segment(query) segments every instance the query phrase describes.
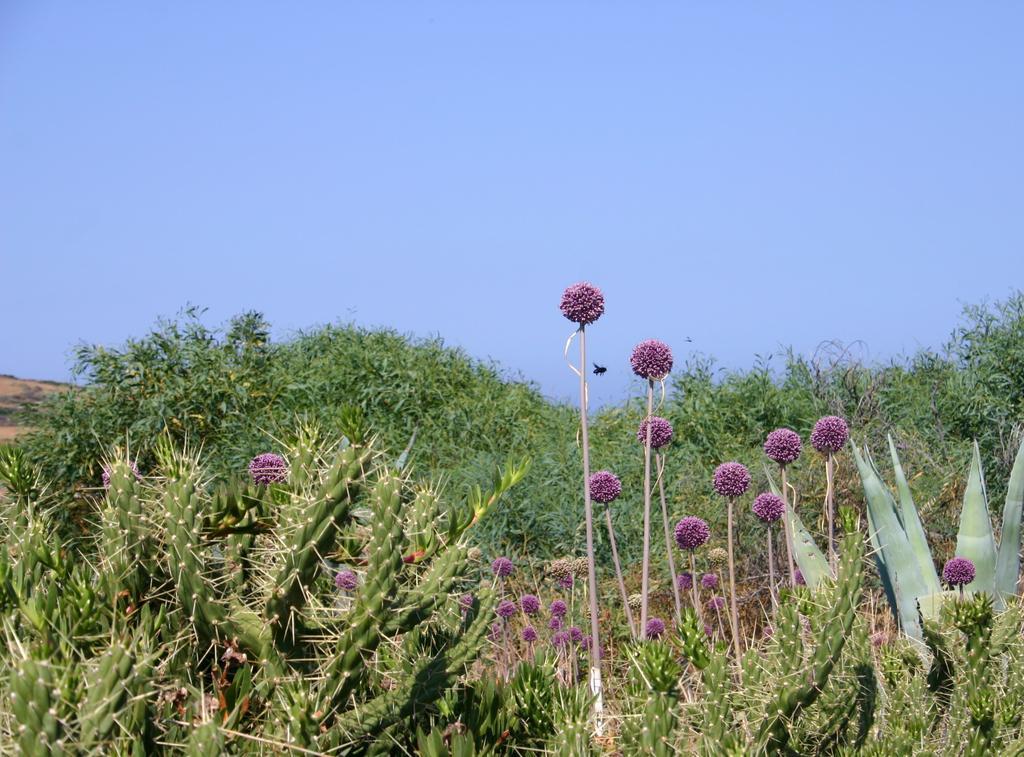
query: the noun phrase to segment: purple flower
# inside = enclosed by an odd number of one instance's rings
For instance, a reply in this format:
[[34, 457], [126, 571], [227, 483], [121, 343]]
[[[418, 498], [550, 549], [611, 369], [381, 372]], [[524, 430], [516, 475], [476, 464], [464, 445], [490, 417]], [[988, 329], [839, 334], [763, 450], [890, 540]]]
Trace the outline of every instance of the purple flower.
[[717, 574], [711, 573], [704, 573], [701, 578], [700, 583], [703, 588], [713, 590], [717, 588], [719, 583], [719, 578]]
[[849, 436], [849, 432], [847, 424], [843, 418], [836, 416], [824, 416], [816, 422], [810, 438], [812, 446], [821, 453], [829, 454], [839, 451], [845, 444]]
[[358, 576], [352, 571], [348, 570], [344, 570], [337, 573], [334, 579], [336, 587], [342, 590], [350, 592], [355, 590], [358, 585]]
[[492, 624], [489, 636], [491, 641], [496, 642], [500, 642], [503, 637], [504, 628], [501, 622], [496, 622]]
[[801, 570], [797, 568], [794, 573], [794, 584], [800, 586], [806, 586], [806, 582]]
[[462, 612], [464, 613], [472, 609], [474, 602], [474, 595], [470, 593], [466, 593], [461, 596], [459, 600], [459, 604]]
[[263, 485], [282, 482], [287, 479], [288, 471], [288, 466], [283, 457], [274, 453], [263, 453], [254, 457], [250, 462], [248, 468], [254, 483]]
[[651, 440], [651, 445], [652, 449], [658, 449], [670, 443], [673, 437], [673, 429], [669, 421], [661, 417], [655, 416], [649, 418], [645, 418], [641, 423], [637, 432], [637, 438], [641, 444], [646, 444], [648, 425], [650, 426]]
[[553, 616], [550, 620], [548, 624], [549, 629], [553, 631], [559, 631], [562, 626], [562, 621], [560, 616]]
[[648, 621], [645, 627], [645, 637], [652, 640], [660, 638], [664, 634], [666, 629], [665, 624], [660, 618], [652, 617]]
[[683, 572], [678, 575], [677, 580], [677, 585], [679, 589], [686, 591], [691, 589], [693, 585], [693, 576], [688, 572]]
[[540, 610], [540, 600], [535, 595], [529, 594], [523, 594], [520, 599], [520, 606], [523, 612], [528, 615], [534, 615]]
[[507, 619], [515, 615], [517, 611], [515, 603], [509, 600], [502, 600], [499, 604], [496, 610], [497, 614], [502, 618]]
[[878, 648], [886, 644], [889, 640], [888, 634], [883, 631], [877, 631], [871, 635], [871, 642], [873, 647]]
[[591, 499], [600, 503], [609, 503], [613, 501], [621, 494], [622, 488], [620, 479], [614, 474], [608, 471], [600, 471], [591, 475], [589, 482], [589, 487]]
[[752, 506], [752, 510], [757, 517], [764, 523], [769, 524], [776, 522], [783, 516], [785, 509], [785, 504], [781, 497], [771, 493], [761, 493], [755, 499]]
[[568, 609], [566, 604], [563, 600], [555, 599], [550, 605], [549, 609], [550, 613], [553, 617], [560, 618], [564, 617], [566, 614]]
[[712, 637], [714, 630], [712, 625], [706, 623], [704, 626], [704, 632], [707, 637]]
[[524, 642], [531, 643], [535, 642], [537, 640], [538, 636], [537, 632], [533, 626], [526, 626], [522, 631], [522, 638]]
[[[111, 480], [111, 469], [108, 465], [103, 465], [102, 470], [102, 484], [105, 489], [109, 489]], [[128, 466], [137, 480], [141, 480], [141, 476], [138, 469], [136, 462], [132, 461], [128, 461]]]
[[952, 586], [961, 586], [972, 582], [975, 578], [976, 572], [974, 563], [969, 559], [961, 557], [954, 557], [945, 563], [942, 573], [943, 581]]
[[506, 557], [498, 557], [493, 561], [491, 566], [494, 575], [500, 578], [505, 578], [511, 575], [514, 570], [514, 566], [511, 560]]
[[747, 468], [738, 462], [726, 462], [716, 468], [713, 478], [713, 485], [716, 492], [723, 497], [735, 498], [744, 494], [750, 486], [751, 476]]
[[799, 434], [787, 428], [779, 428], [769, 433], [764, 444], [764, 451], [768, 457], [781, 465], [785, 465], [794, 461], [800, 456], [802, 449], [802, 444]]
[[714, 611], [719, 611], [725, 607], [725, 601], [724, 597], [720, 596], [714, 596], [706, 602], [707, 609]]
[[571, 640], [569, 633], [562, 631], [558, 631], [552, 635], [551, 644], [557, 648], [568, 646]]
[[567, 574], [559, 579], [558, 578], [557, 585], [558, 587], [567, 590], [572, 588], [574, 583], [574, 578], [572, 574]]
[[630, 358], [630, 363], [635, 374], [645, 379], [656, 380], [664, 378], [671, 371], [673, 364], [672, 352], [668, 345], [658, 340], [649, 339], [641, 342], [635, 346]]
[[573, 626], [568, 629], [568, 631], [571, 640], [576, 643], [581, 643], [584, 637], [582, 630], [578, 626]]
[[680, 549], [692, 551], [706, 543], [710, 537], [710, 530], [707, 523], [703, 520], [694, 516], [686, 516], [675, 525], [675, 540]]
[[567, 287], [563, 293], [560, 304], [560, 309], [563, 315], [570, 321], [583, 325], [591, 324], [600, 318], [605, 308], [604, 296], [600, 289], [587, 282], [580, 282]]
[[774, 627], [771, 625], [766, 625], [763, 629], [762, 634], [763, 638], [768, 639], [772, 638], [774, 635]]

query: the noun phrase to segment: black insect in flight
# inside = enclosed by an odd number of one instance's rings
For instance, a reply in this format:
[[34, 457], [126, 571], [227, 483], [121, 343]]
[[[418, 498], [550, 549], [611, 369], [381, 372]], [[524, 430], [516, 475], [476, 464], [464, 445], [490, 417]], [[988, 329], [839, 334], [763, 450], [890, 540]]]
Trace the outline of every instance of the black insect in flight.
[[594, 364], [593, 374], [598, 375], [602, 375], [607, 371], [607, 367], [601, 366], [595, 363]]

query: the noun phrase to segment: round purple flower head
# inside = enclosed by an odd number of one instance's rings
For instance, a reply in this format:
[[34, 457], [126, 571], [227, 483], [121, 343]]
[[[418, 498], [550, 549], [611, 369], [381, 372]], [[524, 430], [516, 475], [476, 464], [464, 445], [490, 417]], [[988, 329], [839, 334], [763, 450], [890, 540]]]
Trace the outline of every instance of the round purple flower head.
[[711, 573], [706, 573], [702, 575], [700, 582], [703, 588], [713, 590], [717, 588], [719, 583], [719, 578], [717, 574]]
[[554, 647], [566, 647], [570, 642], [570, 634], [564, 631], [558, 631], [552, 635], [551, 642]]
[[635, 346], [630, 358], [630, 363], [635, 374], [645, 379], [654, 380], [662, 379], [668, 375], [673, 365], [673, 357], [672, 352], [668, 345], [658, 340], [650, 339], [641, 342]]
[[254, 457], [250, 462], [248, 468], [254, 483], [263, 485], [282, 482], [286, 480], [288, 473], [288, 466], [283, 457], [274, 453], [263, 453]]
[[557, 580], [557, 587], [568, 590], [572, 588], [574, 583], [574, 578], [572, 574], [568, 574]]
[[540, 608], [540, 600], [535, 595], [529, 594], [524, 594], [520, 599], [520, 607], [525, 614], [531, 616], [536, 614]]
[[505, 578], [511, 575], [514, 570], [514, 566], [511, 560], [506, 557], [498, 557], [493, 561], [491, 566], [494, 575], [500, 578]]
[[694, 516], [687, 516], [680, 520], [675, 527], [675, 540], [680, 549], [692, 551], [706, 543], [710, 537], [710, 530], [707, 523], [703, 520]]
[[779, 428], [769, 433], [764, 444], [764, 451], [768, 457], [781, 465], [785, 465], [794, 461], [800, 456], [802, 449], [802, 444], [799, 434], [787, 428]]
[[976, 572], [974, 563], [969, 559], [961, 557], [954, 557], [945, 563], [942, 573], [943, 582], [953, 586], [961, 586], [971, 582], [975, 579]]
[[[106, 464], [102, 468], [102, 482], [104, 489], [109, 489], [111, 481], [111, 469]], [[137, 480], [141, 480], [141, 476], [138, 469], [137, 464], [133, 461], [129, 461], [128, 465]]]
[[502, 640], [504, 628], [500, 622], [496, 622], [492, 624], [489, 636], [491, 641], [495, 642], [499, 642]]
[[526, 626], [522, 631], [522, 638], [524, 642], [531, 643], [535, 642], [537, 640], [538, 636], [537, 632], [533, 626]]
[[718, 611], [724, 608], [726, 603], [724, 597], [720, 596], [715, 596], [707, 601], [707, 607], [709, 610]]
[[600, 289], [587, 282], [580, 282], [567, 287], [563, 292], [560, 304], [560, 309], [563, 315], [570, 321], [583, 325], [588, 325], [598, 320], [603, 313], [605, 308], [604, 296]]
[[650, 425], [651, 437], [651, 448], [658, 449], [670, 443], [673, 437], [673, 429], [669, 421], [663, 418], [656, 416], [652, 416], [643, 420], [638, 428], [637, 437], [641, 444], [646, 444], [648, 424]]
[[664, 621], [657, 617], [653, 617], [648, 620], [645, 629], [645, 637], [650, 640], [658, 639], [664, 634], [666, 629]]
[[755, 499], [752, 506], [752, 510], [757, 517], [764, 523], [769, 524], [776, 522], [783, 516], [785, 508], [785, 504], [781, 497], [771, 493], [761, 493]]
[[613, 501], [621, 494], [622, 488], [620, 479], [614, 474], [608, 471], [600, 471], [591, 475], [589, 482], [590, 495], [593, 500], [600, 503], [609, 503]]
[[515, 615], [517, 611], [515, 603], [509, 600], [502, 600], [499, 604], [496, 610], [497, 614], [502, 618], [507, 619]]
[[568, 631], [570, 638], [573, 642], [578, 643], [582, 642], [584, 636], [582, 631], [578, 626], [573, 626], [568, 629]]
[[886, 644], [889, 640], [888, 634], [883, 631], [877, 631], [871, 635], [870, 639], [873, 647], [878, 648]]
[[810, 438], [812, 446], [821, 453], [830, 454], [839, 451], [845, 444], [849, 436], [849, 432], [847, 424], [843, 418], [836, 416], [824, 416], [816, 422]]
[[688, 572], [683, 572], [678, 575], [677, 580], [677, 585], [679, 589], [686, 591], [691, 589], [693, 585], [693, 576]]
[[773, 638], [775, 631], [773, 625], [766, 625], [763, 629], [762, 634], [763, 638], [768, 639]]
[[549, 629], [553, 631], [557, 631], [561, 629], [562, 625], [562, 619], [558, 616], [553, 616], [550, 620], [548, 625]]
[[358, 585], [358, 576], [352, 571], [348, 570], [344, 570], [337, 573], [334, 580], [336, 587], [342, 590], [350, 592], [355, 590]]
[[800, 586], [806, 586], [806, 581], [800, 569], [796, 569], [794, 573], [794, 581], [795, 585]]
[[565, 616], [568, 609], [566, 603], [562, 600], [556, 599], [550, 604], [549, 610], [551, 615], [556, 618], [561, 618]]
[[472, 609], [474, 602], [474, 597], [472, 593], [467, 593], [460, 596], [459, 603], [461, 612], [465, 613]]
[[713, 485], [716, 492], [723, 497], [735, 498], [744, 494], [750, 486], [751, 476], [747, 468], [738, 462], [727, 462], [718, 466], [714, 472]]

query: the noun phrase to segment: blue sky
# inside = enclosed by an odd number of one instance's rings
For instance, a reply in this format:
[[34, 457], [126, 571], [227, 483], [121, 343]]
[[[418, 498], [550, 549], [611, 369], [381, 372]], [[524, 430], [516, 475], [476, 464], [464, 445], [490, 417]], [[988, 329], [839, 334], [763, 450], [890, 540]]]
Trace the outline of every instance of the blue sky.
[[493, 357], [562, 398], [575, 389], [560, 352], [571, 327], [556, 310], [563, 286], [587, 278], [605, 288], [609, 308], [591, 336], [593, 354], [611, 370], [594, 388], [598, 401], [617, 401], [631, 392], [627, 353], [640, 338], [661, 337], [683, 361], [691, 349], [714, 355], [726, 366], [745, 366], [786, 344], [808, 353], [825, 339], [862, 340], [875, 360], [943, 342], [964, 303], [1004, 297], [1022, 284], [1024, 228], [1024, 5], [1017, 3], [426, 2], [418, 3], [67, 3], [8, 0], [0, 4], [0, 282], [6, 316], [0, 335], [0, 372], [40, 378], [68, 378], [70, 349], [80, 341], [116, 344], [189, 303], [206, 306], [211, 324], [247, 308], [264, 311], [282, 338], [300, 328], [342, 320], [443, 337], [479, 357]]

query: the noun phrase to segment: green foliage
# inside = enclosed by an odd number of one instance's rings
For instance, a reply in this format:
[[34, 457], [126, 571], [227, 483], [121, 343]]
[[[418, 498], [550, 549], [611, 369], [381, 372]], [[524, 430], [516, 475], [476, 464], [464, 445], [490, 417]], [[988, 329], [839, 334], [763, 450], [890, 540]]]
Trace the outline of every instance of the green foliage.
[[[571, 405], [550, 403], [529, 383], [508, 380], [496, 366], [475, 362], [438, 340], [413, 341], [393, 332], [334, 325], [299, 334], [285, 342], [270, 342], [268, 324], [256, 313], [241, 314], [220, 332], [205, 325], [193, 309], [116, 349], [83, 345], [76, 366], [87, 385], [50, 399], [24, 420], [38, 430], [23, 442], [29, 461], [60, 486], [98, 486], [100, 462], [111, 455], [111, 444], [128, 444], [144, 472], [156, 470], [159, 438], [203, 448], [209, 475], [226, 480], [256, 453], [276, 448], [300, 416], [355, 442], [372, 427], [385, 448], [408, 451], [401, 468], [427, 481], [443, 473], [454, 492], [485, 484], [501, 461], [530, 455], [534, 468], [503, 507], [473, 527], [474, 540], [490, 554], [519, 554], [544, 559], [581, 552], [580, 458], [576, 444], [576, 415]], [[968, 308], [946, 347], [880, 366], [862, 365], [852, 349], [827, 344], [810, 358], [792, 354], [761, 358], [751, 371], [722, 371], [708, 358], [693, 355], [672, 373], [670, 393], [661, 413], [674, 423], [676, 438], [667, 453], [665, 478], [671, 517], [693, 514], [707, 519], [716, 533], [724, 531], [724, 516], [708, 485], [708, 471], [724, 459], [737, 459], [756, 469], [766, 431], [789, 426], [805, 436], [822, 413], [840, 413], [876, 449], [894, 428], [902, 457], [916, 472], [913, 481], [934, 549], [952, 551], [962, 490], [961, 459], [977, 438], [993, 498], [1002, 499], [1017, 443], [1010, 431], [1024, 416], [1024, 295], [1017, 293], [999, 305]], [[626, 513], [639, 505], [642, 471], [633, 434], [644, 412], [640, 401], [599, 410], [592, 419], [591, 442], [594, 466], [616, 470], [624, 480], [624, 495], [613, 507]], [[799, 514], [811, 534], [819, 533], [824, 488], [820, 459], [809, 450], [787, 472], [800, 494]], [[763, 530], [753, 519], [739, 518], [737, 539], [741, 564], [763, 561]], [[639, 555], [642, 527], [632, 518], [616, 518], [623, 561], [631, 565]], [[837, 501], [855, 505], [863, 497], [850, 459], [839, 455]], [[606, 535], [598, 528], [599, 564], [608, 565]]]

